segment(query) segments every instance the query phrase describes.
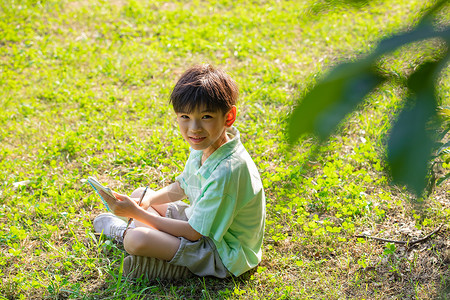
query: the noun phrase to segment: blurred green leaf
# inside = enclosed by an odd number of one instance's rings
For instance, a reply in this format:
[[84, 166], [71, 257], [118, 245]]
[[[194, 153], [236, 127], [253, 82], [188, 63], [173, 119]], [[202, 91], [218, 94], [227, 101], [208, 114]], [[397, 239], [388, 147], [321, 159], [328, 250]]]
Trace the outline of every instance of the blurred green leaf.
[[384, 80], [376, 71], [372, 66], [373, 60], [362, 60], [357, 62], [343, 64], [337, 67], [308, 93], [294, 110], [291, 116], [288, 129], [288, 136], [291, 143], [295, 142], [300, 136], [306, 133], [315, 133], [322, 141], [330, 135], [345, 116], [353, 110], [363, 99], [371, 91]]
[[316, 1], [309, 7], [308, 11], [313, 14], [317, 14], [321, 13], [326, 12], [329, 10], [335, 10], [339, 8], [351, 8], [360, 9], [369, 4], [370, 0], [322, 0], [320, 1]]
[[446, 28], [442, 30], [435, 30], [432, 23], [427, 20], [418, 25], [414, 30], [405, 33], [394, 35], [381, 41], [376, 49], [371, 56], [377, 57], [393, 51], [405, 45], [415, 42], [421, 41], [427, 39], [439, 37], [449, 41], [450, 37], [450, 28]]
[[430, 8], [428, 12], [424, 14], [421, 20], [417, 26], [412, 30], [407, 32], [398, 34], [384, 39], [380, 42], [376, 49], [371, 56], [377, 57], [381, 56], [389, 52], [391, 52], [405, 45], [415, 42], [421, 41], [426, 39], [435, 38], [442, 38], [448, 42], [450, 42], [450, 27], [445, 27], [439, 30], [436, 30], [433, 25], [432, 15], [439, 11], [444, 6], [449, 5], [449, 0], [442, 0], [437, 2]]
[[[288, 126], [288, 138], [290, 143], [294, 143], [302, 134], [313, 133], [322, 141], [329, 137], [346, 115], [353, 111], [364, 98], [369, 93], [378, 85], [390, 78], [383, 78], [374, 68], [384, 55], [409, 44], [433, 38], [442, 38], [449, 45], [450, 41], [450, 26], [436, 27], [432, 17], [445, 6], [449, 4], [449, 0], [439, 0], [423, 16], [419, 23], [413, 30], [388, 37], [382, 40], [374, 51], [367, 57], [352, 63], [345, 63], [337, 66], [324, 79], [320, 81], [306, 95], [293, 110]], [[432, 153], [443, 144], [436, 143], [443, 138], [438, 136], [440, 121], [437, 117], [437, 101], [435, 93], [435, 83], [441, 70], [446, 67], [450, 54], [448, 45], [443, 56], [438, 61], [421, 64], [418, 70], [409, 77], [407, 87], [411, 94], [404, 109], [399, 115], [397, 121], [393, 126], [388, 143], [388, 161], [394, 182], [405, 184], [419, 196], [426, 185], [426, 178]], [[333, 0], [324, 0], [317, 3], [333, 4]]]
[[437, 101], [433, 81], [434, 73], [439, 66], [439, 62], [430, 62], [421, 66], [420, 69], [410, 76], [408, 83], [408, 87], [413, 93], [407, 100], [405, 107], [398, 117], [393, 127], [389, 138], [387, 152], [387, 159], [394, 182], [404, 184], [411, 188], [419, 196], [426, 186], [426, 179], [428, 172], [429, 163], [435, 146], [435, 134], [438, 128], [437, 115]]
[[421, 22], [433, 18], [433, 15], [440, 11], [444, 6], [448, 6], [450, 3], [448, 0], [438, 0], [423, 16]]

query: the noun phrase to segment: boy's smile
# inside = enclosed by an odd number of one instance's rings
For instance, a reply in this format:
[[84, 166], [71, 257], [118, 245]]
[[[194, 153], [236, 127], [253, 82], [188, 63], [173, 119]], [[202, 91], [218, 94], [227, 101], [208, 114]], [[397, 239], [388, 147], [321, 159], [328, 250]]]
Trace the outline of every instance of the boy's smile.
[[198, 144], [202, 142], [205, 138], [206, 137], [190, 137], [191, 140], [194, 144]]
[[[201, 109], [197, 108], [190, 113], [180, 112], [177, 113], [177, 123], [178, 121], [180, 131], [183, 137], [194, 150], [203, 150], [203, 161], [221, 146], [229, 140], [228, 136], [226, 134], [226, 128], [230, 127], [228, 120], [230, 112], [224, 115], [221, 111], [212, 112]], [[232, 111], [235, 113], [235, 107]]]

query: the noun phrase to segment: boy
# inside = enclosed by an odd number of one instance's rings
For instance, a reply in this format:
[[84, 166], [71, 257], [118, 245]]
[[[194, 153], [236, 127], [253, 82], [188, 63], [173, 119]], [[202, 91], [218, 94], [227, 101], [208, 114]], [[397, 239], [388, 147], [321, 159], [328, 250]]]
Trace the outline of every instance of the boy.
[[[265, 197], [260, 176], [254, 163], [240, 141], [239, 132], [232, 126], [236, 118], [236, 103], [238, 96], [238, 89], [235, 82], [224, 72], [209, 65], [191, 67], [181, 77], [175, 86], [170, 97], [170, 101], [177, 116], [177, 120], [181, 134], [190, 146], [190, 154], [183, 172], [172, 184], [158, 191], [147, 193], [140, 207], [137, 203], [143, 192], [142, 187], [133, 192], [130, 197], [115, 193], [116, 199], [103, 195], [114, 214], [101, 214], [94, 221], [95, 231], [123, 241], [125, 250], [130, 254], [124, 261], [124, 273], [132, 277], [144, 276], [150, 279], [154, 277], [179, 278], [186, 276], [186, 269], [198, 276], [212, 276], [224, 278], [231, 274], [238, 276], [255, 267], [261, 260], [261, 250], [265, 221]], [[134, 224], [125, 233], [126, 223], [115, 216], [134, 218]], [[190, 201], [190, 206], [180, 201], [186, 198]]]

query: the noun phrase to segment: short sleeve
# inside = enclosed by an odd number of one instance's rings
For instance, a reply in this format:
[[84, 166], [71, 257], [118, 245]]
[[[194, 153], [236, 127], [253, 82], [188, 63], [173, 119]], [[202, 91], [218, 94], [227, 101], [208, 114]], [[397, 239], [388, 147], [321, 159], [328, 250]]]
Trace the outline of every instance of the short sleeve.
[[187, 184], [184, 178], [184, 172], [182, 173], [174, 179], [178, 182], [179, 182], [180, 186], [183, 190], [184, 191], [186, 191], [187, 185]]

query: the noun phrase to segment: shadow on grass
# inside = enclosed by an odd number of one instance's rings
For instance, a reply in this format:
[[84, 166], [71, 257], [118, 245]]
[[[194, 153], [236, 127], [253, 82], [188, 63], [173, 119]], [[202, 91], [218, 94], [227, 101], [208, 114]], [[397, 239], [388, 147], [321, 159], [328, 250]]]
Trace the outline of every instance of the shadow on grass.
[[[234, 295], [236, 290], [239, 290], [239, 286], [246, 285], [251, 276], [256, 270], [256, 268], [238, 277], [233, 277], [222, 279], [211, 277], [197, 277], [181, 280], [158, 280], [160, 279], [150, 280], [141, 279], [135, 280], [128, 280], [124, 277], [119, 281], [105, 281], [94, 286], [82, 297], [88, 299], [144, 299], [155, 298], [176, 299], [180, 298], [187, 299], [210, 299], [227, 298]], [[57, 299], [65, 299], [71, 297], [66, 293], [61, 293]]]

